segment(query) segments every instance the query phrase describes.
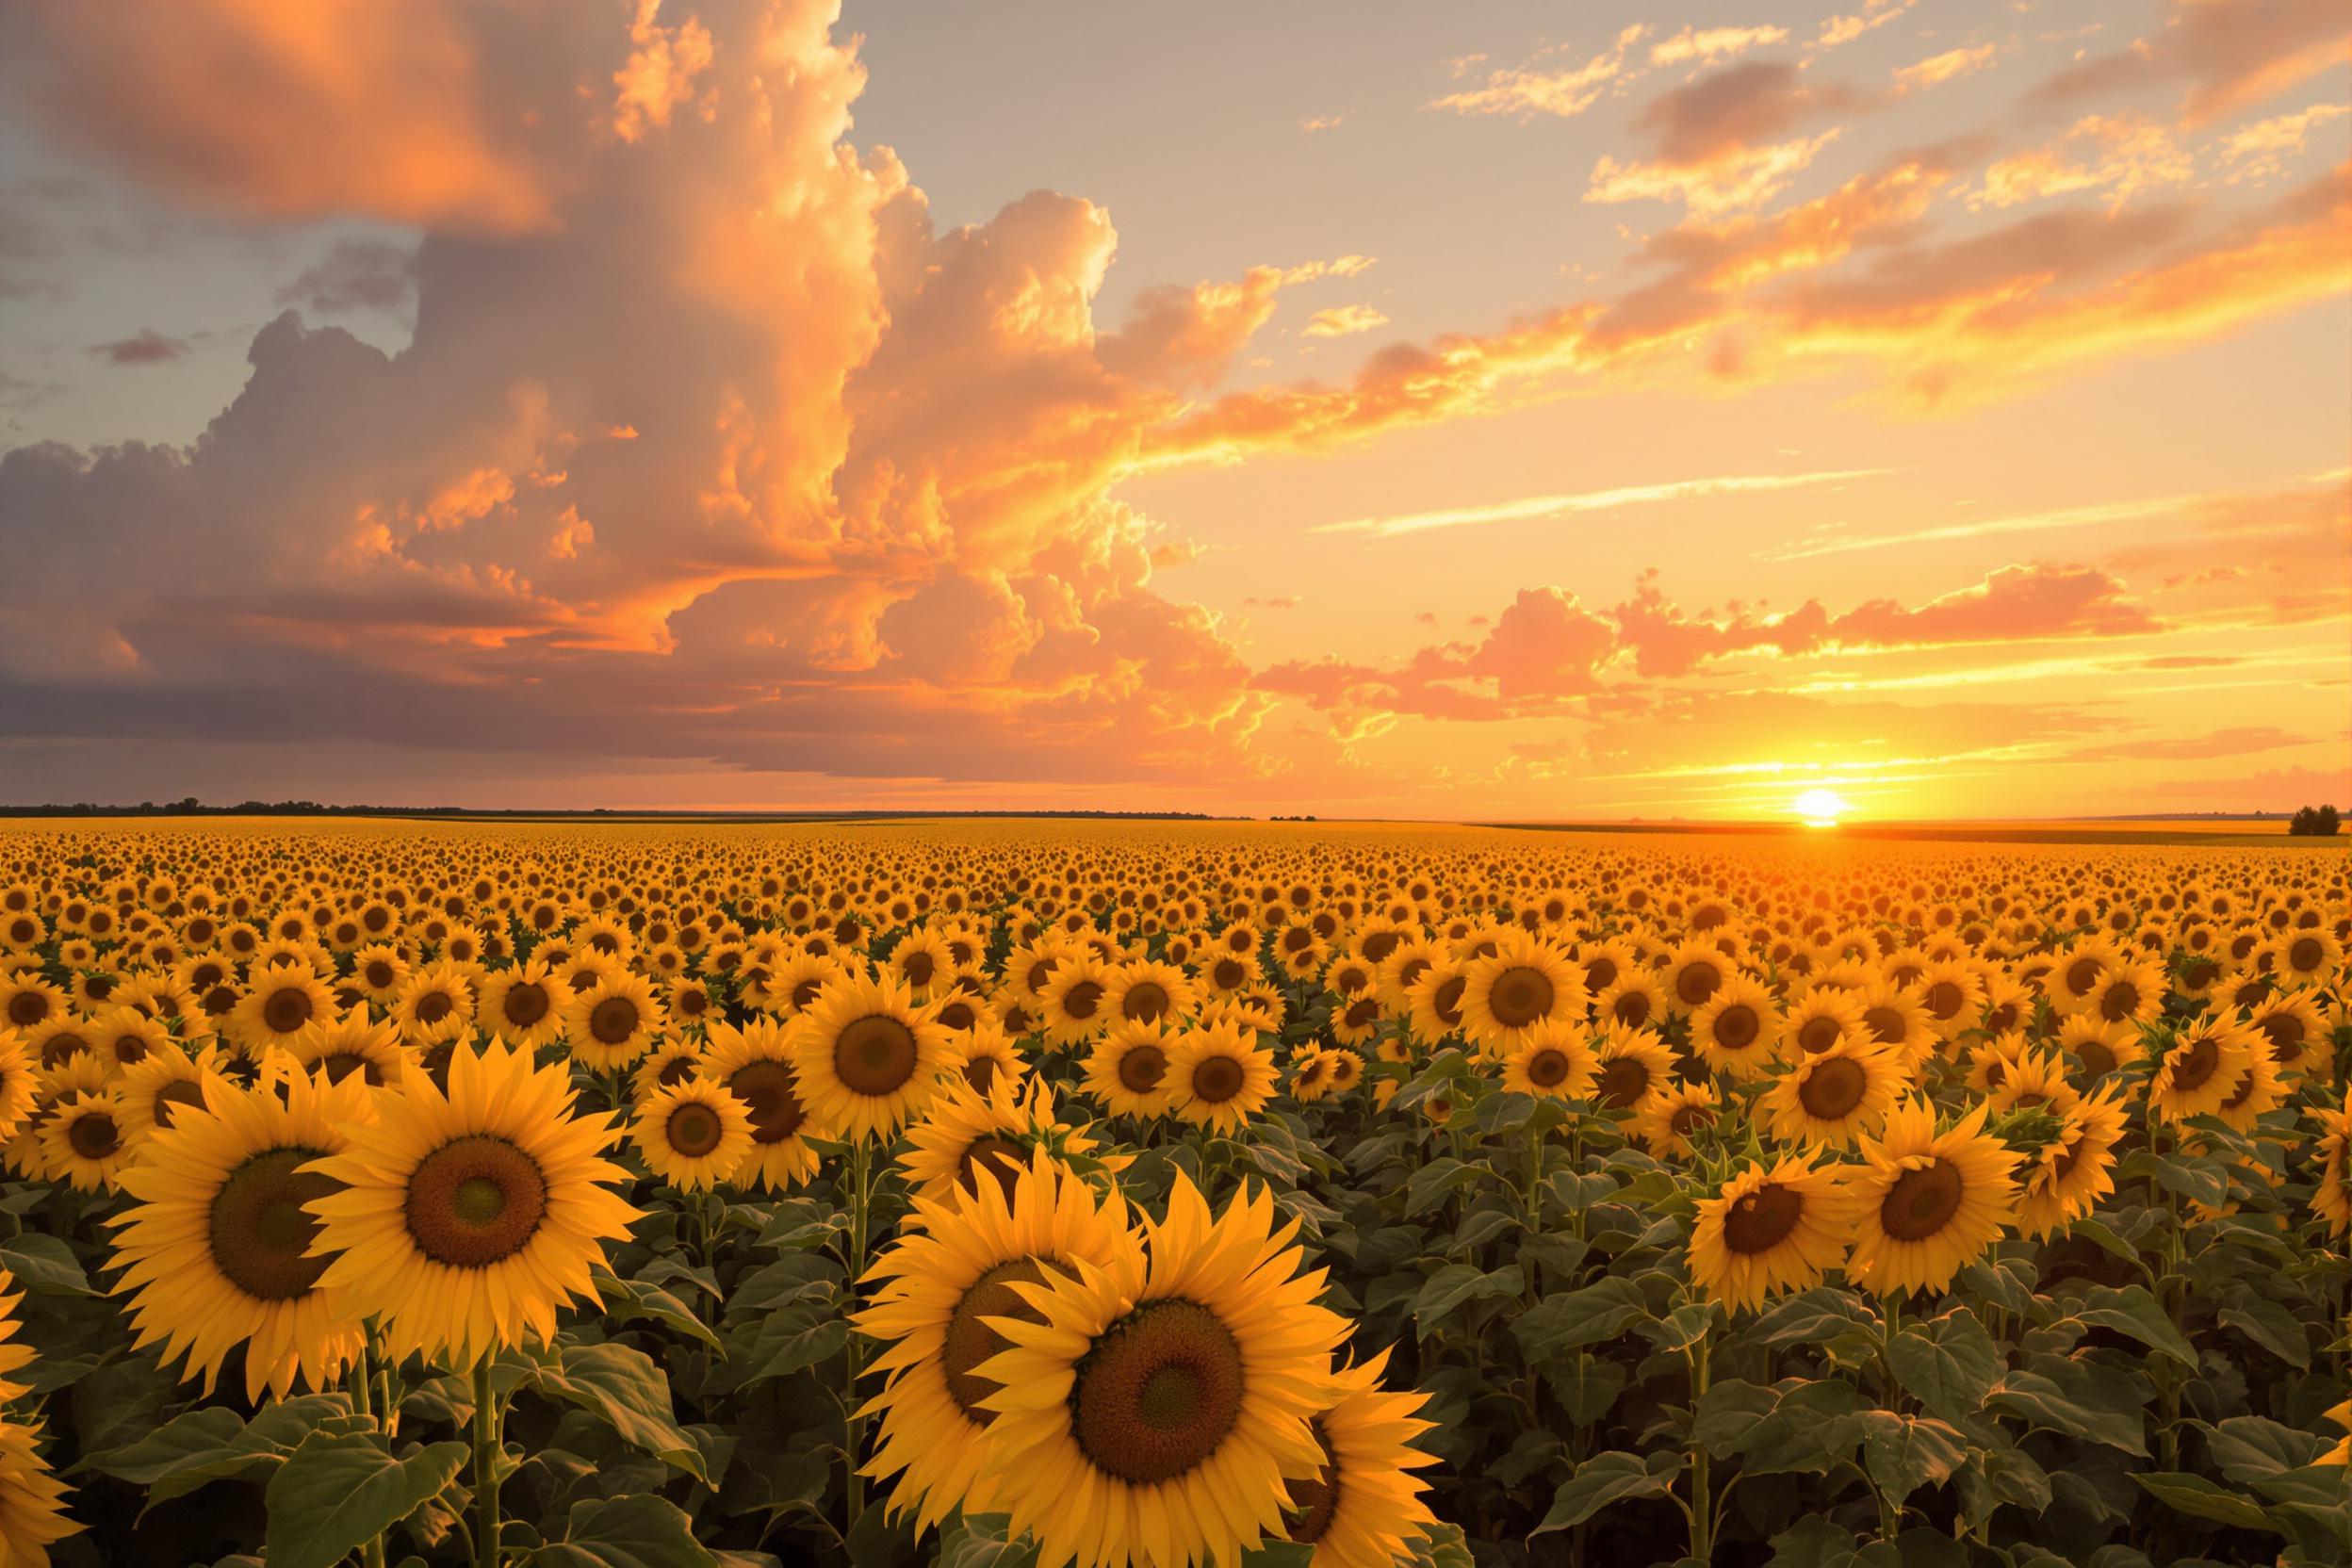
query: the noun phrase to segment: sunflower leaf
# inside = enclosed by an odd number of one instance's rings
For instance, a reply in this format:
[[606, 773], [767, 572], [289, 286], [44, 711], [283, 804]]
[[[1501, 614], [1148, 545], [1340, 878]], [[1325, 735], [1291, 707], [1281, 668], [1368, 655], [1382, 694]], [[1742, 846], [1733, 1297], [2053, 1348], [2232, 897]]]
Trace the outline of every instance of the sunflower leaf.
[[1927, 1413], [1950, 1422], [1964, 1418], [1979, 1409], [2000, 1368], [2000, 1357], [1992, 1340], [1973, 1312], [1960, 1306], [1936, 1319], [1905, 1327], [1886, 1347], [1890, 1364], [1903, 1388], [1914, 1396]]
[[568, 1513], [564, 1540], [535, 1547], [523, 1560], [533, 1568], [717, 1568], [717, 1559], [694, 1538], [691, 1520], [677, 1505], [659, 1495], [642, 1493], [612, 1499], [596, 1499], [576, 1503]]
[[1631, 1498], [1667, 1496], [1672, 1477], [1653, 1474], [1640, 1455], [1624, 1451], [1609, 1451], [1595, 1456], [1579, 1465], [1575, 1475], [1558, 1488], [1547, 1514], [1530, 1534], [1535, 1535], [1575, 1527], [1614, 1502]]
[[598, 1417], [621, 1439], [706, 1483], [710, 1479], [700, 1449], [676, 1421], [669, 1382], [661, 1368], [643, 1353], [622, 1344], [564, 1345], [551, 1361], [542, 1363], [531, 1381], [539, 1391]]
[[2180, 1472], [2135, 1473], [2133, 1481], [2178, 1512], [2236, 1527], [2281, 1533], [2257, 1503], [2204, 1476]]
[[363, 1543], [383, 1533], [447, 1486], [469, 1457], [469, 1446], [452, 1441], [427, 1446], [403, 1459], [394, 1459], [372, 1433], [319, 1431], [308, 1435], [270, 1478], [265, 1493], [268, 1513], [265, 1557], [271, 1568], [331, 1568]]

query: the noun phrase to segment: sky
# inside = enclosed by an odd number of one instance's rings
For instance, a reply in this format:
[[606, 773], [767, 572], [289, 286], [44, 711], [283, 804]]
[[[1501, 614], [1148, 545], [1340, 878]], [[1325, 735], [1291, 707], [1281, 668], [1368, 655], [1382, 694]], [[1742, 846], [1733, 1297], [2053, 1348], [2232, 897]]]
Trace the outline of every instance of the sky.
[[2275, 810], [2352, 795], [2352, 26], [2338, 0], [1854, 0], [1846, 5], [939, 4], [776, 0], [182, 0], [163, 8], [24, 0], [0, 13], [0, 802], [238, 799], [610, 808], [1095, 808], [1480, 819], [1779, 818], [1818, 788], [1887, 819]]

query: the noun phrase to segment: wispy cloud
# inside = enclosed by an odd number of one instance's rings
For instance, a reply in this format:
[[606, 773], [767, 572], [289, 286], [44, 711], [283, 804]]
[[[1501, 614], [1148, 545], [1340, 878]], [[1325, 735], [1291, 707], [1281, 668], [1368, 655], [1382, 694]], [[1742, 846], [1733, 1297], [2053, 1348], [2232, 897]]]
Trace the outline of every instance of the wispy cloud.
[[1552, 517], [1608, 511], [1634, 505], [1745, 493], [1769, 492], [1833, 483], [1888, 473], [1894, 469], [1875, 467], [1784, 475], [1722, 476], [1576, 493], [1529, 497], [1489, 504], [1401, 514], [1365, 516], [1318, 525], [1310, 531], [1318, 533], [1354, 532], [1387, 538], [1437, 529]]
[[2044, 531], [2138, 519], [2174, 512], [2212, 498], [2198, 495], [2177, 495], [2129, 501], [2103, 503], [2030, 513], [1889, 534], [1803, 541], [1778, 550], [1760, 552], [1756, 560], [1784, 562], [1922, 543]]

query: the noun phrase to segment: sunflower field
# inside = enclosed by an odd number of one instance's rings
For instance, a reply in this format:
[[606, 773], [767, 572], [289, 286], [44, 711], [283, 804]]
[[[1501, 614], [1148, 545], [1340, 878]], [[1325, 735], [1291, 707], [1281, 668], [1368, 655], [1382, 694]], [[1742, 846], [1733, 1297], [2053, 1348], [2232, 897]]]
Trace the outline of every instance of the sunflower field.
[[0, 849], [0, 1564], [578, 1568], [1638, 1565], [1931, 1568], [2342, 1563], [2350, 1560], [2351, 882], [2343, 852], [1702, 838], [1282, 824], [18, 824]]

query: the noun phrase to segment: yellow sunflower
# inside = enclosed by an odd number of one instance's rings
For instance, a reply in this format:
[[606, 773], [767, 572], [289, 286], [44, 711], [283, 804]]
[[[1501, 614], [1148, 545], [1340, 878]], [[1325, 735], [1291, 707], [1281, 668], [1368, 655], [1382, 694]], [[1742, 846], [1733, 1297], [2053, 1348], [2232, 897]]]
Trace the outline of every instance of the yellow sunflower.
[[1818, 985], [1809, 987], [1780, 1021], [1782, 1054], [1793, 1060], [1799, 1054], [1827, 1051], [1842, 1037], [1868, 1038], [1860, 998], [1853, 991], [1839, 987]]
[[1688, 1156], [1694, 1152], [1693, 1137], [1717, 1123], [1722, 1110], [1722, 1098], [1711, 1084], [1667, 1081], [1658, 1084], [1635, 1104], [1628, 1128], [1643, 1140], [1656, 1156]]
[[1706, 1001], [1690, 1013], [1690, 1046], [1707, 1066], [1742, 1080], [1759, 1075], [1772, 1062], [1779, 1035], [1778, 1021], [1771, 993], [1751, 977], [1734, 972], [1726, 974]]
[[2110, 1023], [2092, 1013], [2077, 1013], [2065, 1018], [2054, 1039], [2058, 1048], [2078, 1062], [2087, 1078], [2093, 1082], [2140, 1060], [2146, 1054], [2134, 1031], [2122, 1025]]
[[62, 1510], [69, 1489], [55, 1478], [38, 1449], [40, 1428], [0, 1418], [0, 1562], [30, 1568], [48, 1568], [50, 1544], [81, 1531], [85, 1527], [65, 1517]]
[[965, 1083], [951, 1081], [934, 1098], [923, 1117], [911, 1125], [897, 1165], [909, 1184], [921, 1195], [942, 1202], [950, 1187], [972, 1187], [988, 1178], [1009, 1188], [1030, 1161], [1030, 1152], [1054, 1126], [1051, 1089], [1042, 1084], [1028, 1097], [1019, 1097], [1010, 1085], [985, 1096]]
[[745, 1104], [721, 1085], [707, 1079], [691, 1077], [655, 1091], [637, 1104], [632, 1124], [633, 1140], [648, 1167], [659, 1178], [682, 1190], [709, 1191], [739, 1170], [752, 1148], [751, 1120]]
[[1147, 959], [1133, 961], [1110, 971], [1105, 980], [1105, 1005], [1114, 1019], [1130, 1023], [1184, 1019], [1194, 1011], [1197, 999], [1192, 982], [1174, 965]]
[[564, 1031], [564, 1004], [570, 1000], [569, 988], [543, 961], [535, 960], [525, 966], [489, 972], [479, 981], [475, 1021], [482, 1030], [527, 1052], [554, 1039]]
[[666, 1024], [666, 1011], [649, 981], [643, 975], [624, 971], [611, 971], [586, 990], [573, 993], [564, 1006], [562, 1026], [574, 1058], [596, 1072], [608, 1072], [630, 1067], [648, 1052]]
[[1849, 1180], [1861, 1205], [1850, 1273], [1856, 1282], [1884, 1296], [1942, 1289], [2002, 1233], [2017, 1214], [2017, 1189], [2013, 1174], [2020, 1156], [1983, 1131], [1987, 1110], [1981, 1104], [1951, 1129], [1937, 1133], [1934, 1108], [1924, 1101], [1911, 1097], [1891, 1110], [1882, 1135], [1860, 1145], [1865, 1163]]
[[1327, 1098], [1333, 1090], [1333, 1074], [1325, 1052], [1310, 1046], [1298, 1051], [1292, 1061], [1289, 1093], [1299, 1103], [1312, 1103]]
[[747, 1106], [753, 1143], [730, 1179], [736, 1186], [781, 1192], [814, 1176], [821, 1159], [809, 1139], [831, 1137], [829, 1127], [811, 1116], [793, 1068], [789, 1027], [772, 1019], [754, 1019], [740, 1029], [725, 1024], [712, 1025], [701, 1074], [725, 1087]]
[[1721, 1301], [1734, 1314], [1758, 1309], [1772, 1294], [1818, 1285], [1827, 1271], [1842, 1266], [1854, 1234], [1857, 1201], [1840, 1184], [1838, 1167], [1813, 1167], [1810, 1156], [1785, 1155], [1772, 1166], [1748, 1163], [1711, 1198], [1700, 1200], [1687, 1257], [1690, 1279], [1709, 1298]]
[[366, 1086], [352, 1078], [335, 1085], [300, 1073], [281, 1060], [264, 1068], [260, 1084], [249, 1091], [210, 1074], [202, 1081], [201, 1104], [186, 1105], [147, 1141], [141, 1163], [120, 1179], [136, 1204], [117, 1217], [116, 1255], [124, 1269], [115, 1292], [132, 1292], [131, 1315], [139, 1348], [156, 1345], [165, 1363], [184, 1360], [183, 1378], [199, 1379], [208, 1397], [225, 1357], [243, 1345], [245, 1397], [288, 1396], [298, 1380], [322, 1393], [335, 1383], [364, 1345], [364, 1328], [319, 1282], [328, 1264], [309, 1251], [319, 1224], [304, 1206], [339, 1189], [335, 1179], [304, 1169], [312, 1161], [346, 1150], [351, 1130], [374, 1119]]
[[20, 1031], [12, 1028], [0, 1028], [0, 1142], [12, 1137], [32, 1113], [38, 1097], [38, 1083]]
[[1417, 1415], [1429, 1396], [1418, 1393], [1389, 1393], [1380, 1386], [1389, 1354], [1384, 1350], [1360, 1364], [1332, 1371], [1335, 1401], [1310, 1422], [1324, 1461], [1316, 1478], [1288, 1482], [1284, 1529], [1290, 1541], [1313, 1546], [1311, 1568], [1388, 1568], [1410, 1554], [1411, 1544], [1427, 1536], [1436, 1518], [1419, 1497], [1429, 1487], [1410, 1472], [1435, 1463], [1436, 1456], [1411, 1445], [1434, 1425]]
[[1232, 1023], [1204, 1023], [1181, 1033], [1168, 1052], [1166, 1082], [1171, 1110], [1184, 1120], [1225, 1134], [1235, 1132], [1265, 1106], [1275, 1091], [1278, 1074], [1273, 1053], [1257, 1045], [1255, 1035]]
[[894, 980], [864, 975], [837, 984], [791, 1023], [790, 1047], [800, 1097], [820, 1121], [852, 1140], [892, 1135], [929, 1102], [941, 1074], [960, 1070], [960, 1056], [952, 1036]]
[[39, 1137], [44, 1169], [52, 1180], [61, 1179], [79, 1191], [113, 1191], [133, 1152], [122, 1128], [123, 1117], [121, 1096], [110, 1089], [74, 1090], [60, 1099], [49, 1119], [41, 1127]]
[[1013, 1282], [1038, 1283], [1086, 1266], [1125, 1280], [1144, 1277], [1139, 1237], [1129, 1228], [1124, 1200], [1102, 1197], [1038, 1149], [1007, 1192], [998, 1182], [949, 1185], [939, 1197], [917, 1195], [909, 1222], [866, 1274], [874, 1302], [853, 1319], [858, 1332], [885, 1346], [869, 1367], [887, 1381], [863, 1413], [882, 1416], [877, 1445], [866, 1475], [898, 1478], [890, 1494], [892, 1513], [914, 1512], [919, 1529], [928, 1529], [956, 1506], [981, 1512], [995, 1506], [995, 1487], [981, 1475], [995, 1413], [980, 1403], [999, 1387], [973, 1371], [1007, 1347], [988, 1320], [1008, 1316], [1043, 1321], [1012, 1289]]
[[1498, 938], [1494, 953], [1472, 959], [1462, 970], [1462, 1017], [1463, 1034], [1472, 1043], [1498, 1052], [1518, 1040], [1538, 1023], [1549, 1021], [1581, 1021], [1588, 1003], [1578, 970], [1556, 945], [1515, 929]]
[[408, 1042], [420, 1048], [445, 1043], [466, 1034], [474, 1014], [474, 990], [470, 972], [463, 966], [446, 960], [424, 967], [402, 981], [391, 1011], [391, 1020]]
[[388, 1021], [370, 1021], [360, 1012], [332, 1021], [315, 1022], [297, 1035], [286, 1047], [286, 1054], [309, 1070], [324, 1071], [330, 1081], [338, 1082], [355, 1073], [370, 1087], [398, 1086], [409, 1072], [417, 1055]]
[[962, 1072], [967, 1085], [984, 1095], [993, 1092], [1002, 1084], [1020, 1084], [1029, 1070], [1018, 1041], [992, 1017], [977, 1017], [970, 1028], [957, 1034], [956, 1043], [962, 1055]]
[[1674, 1074], [1674, 1057], [1672, 1050], [1654, 1029], [1629, 1030], [1609, 1029], [1593, 1040], [1598, 1066], [1593, 1093], [1601, 1107], [1630, 1110], [1655, 1089], [1670, 1082]]
[[2268, 1050], [2264, 1037], [2233, 1020], [2210, 1016], [2183, 1024], [2164, 1051], [2148, 1090], [2148, 1110], [2160, 1120], [2179, 1121], [2219, 1111], [2258, 1053]]
[[1581, 1023], [1572, 1024], [1553, 1021], [1533, 1028], [1503, 1056], [1501, 1086], [1506, 1091], [1559, 1100], [1584, 1100], [1592, 1097], [1600, 1060]]
[[1168, 1063], [1178, 1037], [1165, 1022], [1156, 1021], [1147, 1024], [1123, 1024], [1115, 1028], [1090, 1048], [1085, 1063], [1085, 1089], [1108, 1114], [1151, 1119], [1168, 1113], [1171, 1098], [1168, 1076]]
[[1813, 1147], [1853, 1148], [1861, 1137], [1877, 1134], [1906, 1080], [1891, 1054], [1849, 1034], [1821, 1051], [1801, 1052], [1789, 1070], [1776, 1076], [1756, 1103], [1756, 1114], [1774, 1139]]
[[284, 1045], [317, 1019], [330, 1018], [335, 1013], [331, 993], [308, 967], [291, 962], [259, 969], [251, 976], [243, 996], [227, 1017], [225, 1032], [249, 1058], [257, 1058], [269, 1048]]
[[1311, 1422], [1333, 1403], [1330, 1354], [1347, 1334], [1347, 1322], [1314, 1301], [1325, 1284], [1322, 1271], [1302, 1272], [1295, 1220], [1278, 1230], [1270, 1192], [1237, 1196], [1216, 1220], [1191, 1182], [1179, 1175], [1164, 1224], [1145, 1219], [1148, 1266], [1123, 1258], [1107, 1267], [1078, 1260], [1073, 1271], [1006, 1282], [1027, 1311], [983, 1318], [1008, 1347], [973, 1369], [1000, 1387], [977, 1402], [993, 1413], [984, 1473], [1014, 1530], [1037, 1536], [1042, 1564], [1235, 1563], [1268, 1534], [1284, 1534], [1288, 1482], [1319, 1479], [1324, 1459]]
[[208, 1044], [192, 1057], [175, 1044], [155, 1052], [122, 1074], [111, 1085], [121, 1102], [122, 1135], [126, 1145], [139, 1146], [156, 1131], [170, 1127], [182, 1109], [203, 1107], [206, 1082], [219, 1080], [219, 1047]]
[[2126, 1121], [2121, 1085], [2108, 1085], [2089, 1097], [2078, 1097], [2062, 1110], [2060, 1135], [2030, 1160], [2022, 1177], [2017, 1224], [2021, 1234], [2041, 1241], [2089, 1212], [2099, 1198], [2114, 1191], [2114, 1151], [2124, 1135]]
[[554, 1340], [557, 1310], [569, 1299], [596, 1300], [590, 1267], [603, 1260], [603, 1242], [625, 1238], [640, 1214], [604, 1184], [628, 1180], [625, 1170], [599, 1156], [614, 1135], [607, 1113], [574, 1115], [568, 1070], [560, 1063], [534, 1069], [530, 1054], [490, 1041], [482, 1052], [455, 1051], [447, 1096], [420, 1074], [375, 1099], [379, 1122], [351, 1128], [349, 1148], [299, 1168], [343, 1183], [343, 1189], [307, 1203], [322, 1222], [313, 1250], [331, 1259], [319, 1284], [347, 1294], [350, 1311], [377, 1320], [395, 1360], [416, 1354], [455, 1369], [501, 1348]]
[[1118, 1019], [1106, 1003], [1111, 969], [1090, 954], [1073, 950], [1061, 952], [1038, 996], [1047, 1038], [1056, 1045], [1070, 1045], [1094, 1037]]

